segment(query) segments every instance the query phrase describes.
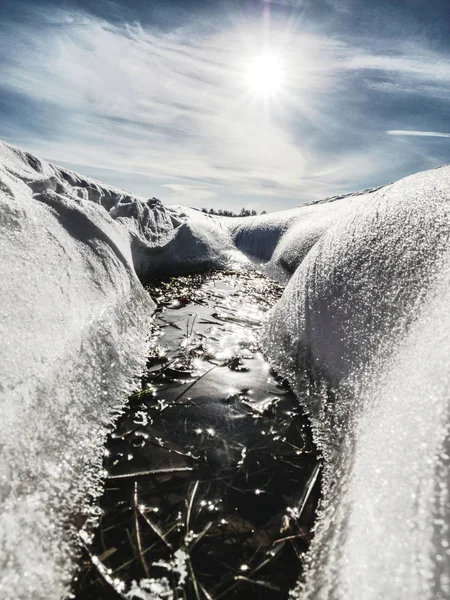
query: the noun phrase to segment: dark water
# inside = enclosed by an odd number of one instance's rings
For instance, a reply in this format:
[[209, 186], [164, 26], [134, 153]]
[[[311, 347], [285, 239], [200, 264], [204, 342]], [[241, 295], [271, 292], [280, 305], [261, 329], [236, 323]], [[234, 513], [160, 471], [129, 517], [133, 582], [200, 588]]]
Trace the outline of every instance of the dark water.
[[[289, 388], [272, 373], [259, 348], [257, 334], [265, 313], [281, 295], [280, 287], [256, 273], [215, 273], [181, 278], [153, 286], [150, 292], [159, 306], [152, 336], [153, 350], [141, 391], [132, 396], [128, 407], [108, 441], [105, 467], [109, 475], [100, 505], [102, 513], [94, 541], [85, 552], [72, 597], [81, 600], [98, 600], [121, 597], [151, 599], [152, 592], [163, 590], [167, 598], [250, 598], [285, 599], [301, 573], [301, 556], [308, 548], [320, 486], [319, 464], [306, 418]], [[127, 596], [133, 581], [143, 581], [140, 593]], [[152, 579], [164, 578], [163, 587]]]

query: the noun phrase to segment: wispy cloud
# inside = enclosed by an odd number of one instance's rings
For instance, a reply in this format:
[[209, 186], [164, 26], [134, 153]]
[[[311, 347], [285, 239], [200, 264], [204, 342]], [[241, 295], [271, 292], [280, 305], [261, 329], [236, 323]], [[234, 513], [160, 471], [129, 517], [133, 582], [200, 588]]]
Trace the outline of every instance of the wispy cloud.
[[208, 185], [203, 186], [174, 183], [163, 184], [163, 186], [169, 193], [167, 200], [171, 203], [178, 203], [198, 206], [210, 202], [213, 198], [217, 197], [217, 192], [213, 191], [212, 186]]
[[446, 138], [450, 138], [450, 133], [431, 131], [407, 130], [389, 130], [386, 132], [390, 135], [397, 136], [402, 136], [425, 137], [431, 137]]
[[414, 79], [422, 83], [427, 83], [431, 82], [448, 86], [450, 82], [450, 68], [449, 57], [425, 49], [415, 44], [410, 44], [387, 48], [382, 52], [374, 53], [353, 49], [349, 52], [343, 65], [347, 69], [358, 70], [372, 70]]
[[[2, 125], [3, 133], [32, 150], [57, 161], [113, 170], [154, 181], [170, 201], [202, 206], [206, 202], [243, 205], [246, 199], [260, 198], [264, 208], [275, 208], [275, 199], [286, 206], [338, 192], [373, 185], [424, 166], [433, 166], [434, 156], [421, 157], [413, 146], [403, 148], [402, 155], [385, 134], [448, 137], [445, 133], [387, 129], [394, 125], [392, 116], [370, 115], [372, 93], [389, 105], [391, 94], [399, 99], [406, 90], [445, 86], [450, 82], [450, 69], [443, 58], [417, 47], [398, 48], [395, 56], [363, 50], [327, 35], [307, 34], [291, 26], [274, 28], [269, 35], [245, 23], [221, 31], [206, 24], [164, 32], [129, 24], [113, 24], [79, 11], [53, 10], [51, 14], [39, 11], [40, 24], [0, 24], [2, 72], [0, 98], [11, 98]], [[285, 59], [286, 79], [280, 95], [271, 104], [250, 96], [243, 75], [249, 60], [268, 41], [278, 49]], [[45, 113], [46, 131], [30, 125], [31, 118], [37, 123]]]

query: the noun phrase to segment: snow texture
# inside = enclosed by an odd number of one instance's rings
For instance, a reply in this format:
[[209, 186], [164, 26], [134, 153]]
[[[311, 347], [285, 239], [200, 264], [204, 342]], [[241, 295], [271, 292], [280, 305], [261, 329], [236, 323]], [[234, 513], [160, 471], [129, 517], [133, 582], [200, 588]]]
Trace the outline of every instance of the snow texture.
[[349, 213], [346, 206], [334, 224], [326, 229], [300, 264], [266, 326], [267, 353], [286, 375], [310, 412], [316, 436], [324, 453], [326, 468], [321, 516], [308, 560], [306, 583], [297, 594], [306, 599], [419, 599], [448, 598], [450, 594], [450, 526], [449, 480], [450, 322], [448, 303], [450, 296], [450, 167], [414, 175], [380, 190], [357, 198], [357, 208]]
[[249, 262], [247, 258], [236, 249], [229, 235], [228, 229], [222, 224], [221, 220], [197, 210], [184, 207], [172, 206], [167, 212], [170, 216], [174, 228], [164, 241], [157, 246], [145, 243], [141, 237], [134, 236], [132, 243], [132, 251], [136, 270], [142, 281], [161, 276], [182, 275], [194, 272], [199, 270], [218, 269], [241, 266]]
[[125, 596], [131, 600], [173, 600], [174, 596], [171, 585], [167, 578], [162, 578], [157, 580], [153, 579], [143, 579], [138, 583], [134, 581], [130, 590]]
[[236, 247], [258, 264], [264, 266], [268, 274], [280, 280], [285, 282], [290, 278], [309, 251], [328, 228], [335, 224], [337, 220], [355, 211], [361, 203], [373, 190], [367, 190], [366, 192], [338, 197], [333, 197], [326, 200], [294, 209], [253, 217], [223, 219], [227, 225]]
[[[154, 306], [139, 281], [202, 269], [244, 265], [251, 259], [280, 280], [289, 281], [281, 300], [270, 314], [263, 335], [269, 357], [290, 382], [311, 415], [314, 431], [325, 457], [324, 496], [314, 541], [307, 559], [306, 580], [293, 595], [316, 600], [429, 599], [450, 597], [450, 487], [449, 483], [450, 319], [448, 308], [450, 292], [450, 167], [421, 173], [381, 188], [264, 216], [236, 219], [215, 217], [182, 207], [165, 207], [157, 199], [144, 200], [44, 162], [4, 144], [0, 144], [0, 240], [2, 277], [0, 311], [0, 420], [1, 436], [0, 597], [7, 599], [63, 599], [74, 567], [75, 531], [86, 512], [87, 499], [99, 492], [102, 441], [145, 359], [145, 333]], [[131, 590], [136, 598], [151, 598], [170, 594], [161, 581], [145, 580]]]
[[5, 145], [0, 145], [0, 245], [1, 253], [0, 324], [1, 350], [0, 369], [1, 453], [0, 468], [2, 508], [0, 518], [0, 595], [2, 599], [63, 598], [72, 573], [73, 531], [68, 532], [68, 524], [83, 523], [87, 497], [95, 494], [101, 471], [101, 448], [107, 429], [123, 399], [131, 389], [146, 352], [145, 333], [154, 306], [135, 276], [127, 236], [102, 207], [86, 199], [77, 188], [66, 183], [51, 166]]
[[101, 456], [104, 437], [135, 383], [146, 357], [146, 333], [155, 306], [139, 281], [158, 276], [185, 273], [197, 268], [227, 267], [238, 255], [226, 231], [194, 210], [191, 218], [181, 210], [167, 210], [157, 199], [143, 200], [58, 167], [0, 142], [0, 244], [1, 254], [0, 323], [0, 427], [1, 433], [0, 466], [2, 509], [0, 517], [0, 597], [5, 600], [64, 598], [73, 572], [76, 543], [75, 532], [88, 517], [88, 499], [97, 496], [102, 475]]

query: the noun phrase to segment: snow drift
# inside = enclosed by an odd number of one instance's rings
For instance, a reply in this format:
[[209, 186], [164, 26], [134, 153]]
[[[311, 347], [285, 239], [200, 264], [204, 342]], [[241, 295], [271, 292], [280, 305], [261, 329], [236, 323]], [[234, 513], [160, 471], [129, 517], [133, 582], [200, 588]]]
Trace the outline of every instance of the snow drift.
[[0, 143], [0, 247], [1, 251], [0, 334], [2, 341], [0, 360], [1, 497], [0, 536], [0, 594], [3, 599], [64, 598], [74, 569], [75, 532], [88, 516], [87, 502], [99, 492], [102, 446], [108, 429], [132, 389], [146, 357], [146, 336], [154, 305], [140, 282], [157, 276], [185, 273], [199, 268], [226, 267], [238, 254], [227, 233], [205, 216], [190, 219], [182, 210], [168, 210], [156, 199], [144, 200], [49, 164], [25, 152]]
[[156, 199], [144, 200], [44, 162], [4, 144], [0, 146], [0, 247], [2, 251], [0, 398], [2, 515], [0, 521], [1, 598], [62, 598], [73, 569], [73, 525], [86, 510], [86, 498], [97, 491], [103, 438], [145, 357], [145, 331], [154, 306], [140, 284], [156, 276], [247, 263], [246, 256], [289, 285], [265, 326], [264, 338], [270, 358], [287, 377], [309, 412], [326, 460], [323, 501], [315, 538], [307, 562], [306, 580], [297, 593], [313, 599], [442, 598], [450, 596], [450, 508], [449, 461], [450, 321], [448, 306], [450, 287], [450, 167], [422, 173], [384, 187], [266, 216], [232, 219], [213, 217], [184, 207], [165, 207]]
[[[450, 594], [450, 568], [448, 444], [450, 385], [450, 319], [447, 307], [450, 297], [450, 167], [412, 176], [375, 192], [351, 198], [350, 203], [334, 202], [334, 224], [324, 227], [324, 212], [318, 212], [317, 240], [298, 267], [266, 327], [267, 353], [289, 380], [310, 412], [317, 440], [323, 449], [326, 467], [322, 512], [309, 556], [306, 583], [298, 592], [303, 599], [445, 598]], [[281, 237], [270, 259], [275, 262], [281, 244], [289, 256], [303, 255], [308, 236], [296, 238], [290, 231], [302, 227], [294, 224]], [[326, 224], [331, 213], [325, 213]]]
[[99, 205], [85, 200], [76, 187], [67, 185], [49, 165], [2, 144], [0, 174], [0, 205], [1, 291], [0, 336], [2, 340], [0, 366], [1, 492], [2, 506], [0, 518], [0, 594], [3, 599], [64, 597], [73, 569], [70, 557], [75, 543], [67, 528], [68, 523], [84, 522], [87, 496], [95, 494], [101, 471], [101, 447], [108, 425], [128, 392], [145, 356], [146, 329], [154, 306], [134, 274], [127, 235]]
[[282, 281], [286, 281], [290, 278], [306, 255], [326, 230], [343, 217], [354, 212], [369, 194], [378, 190], [374, 189], [363, 192], [333, 197], [311, 204], [285, 211], [252, 217], [224, 219], [234, 243], [242, 252], [260, 265], [264, 265], [268, 274]]

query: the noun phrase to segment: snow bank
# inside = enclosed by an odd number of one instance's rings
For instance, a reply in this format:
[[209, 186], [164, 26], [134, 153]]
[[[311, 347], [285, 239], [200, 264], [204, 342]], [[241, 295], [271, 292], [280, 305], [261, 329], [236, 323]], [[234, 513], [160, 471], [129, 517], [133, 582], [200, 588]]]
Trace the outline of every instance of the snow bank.
[[326, 230], [333, 225], [340, 219], [354, 212], [374, 190], [368, 190], [364, 192], [334, 197], [312, 204], [289, 210], [253, 217], [223, 219], [222, 221], [228, 229], [237, 248], [264, 268], [268, 274], [282, 281], [286, 281], [290, 278], [306, 255]]
[[227, 267], [239, 254], [222, 225], [196, 211], [165, 208], [157, 199], [143, 200], [51, 164], [0, 142], [0, 247], [1, 251], [0, 326], [0, 428], [1, 434], [0, 465], [2, 508], [0, 519], [0, 595], [3, 600], [64, 598], [74, 569], [75, 533], [86, 519], [87, 501], [99, 492], [102, 446], [107, 431], [133, 386], [146, 356], [146, 336], [154, 305], [139, 281], [162, 275], [174, 275], [204, 268]]
[[156, 277], [188, 274], [197, 271], [212, 269], [237, 268], [245, 265], [249, 262], [243, 254], [237, 250], [231, 239], [228, 231], [221, 220], [197, 210], [179, 206], [172, 206], [167, 209], [174, 228], [163, 244], [156, 245], [148, 245], [141, 237], [133, 236], [132, 249], [136, 271], [143, 281]]
[[449, 477], [450, 323], [448, 304], [450, 297], [450, 167], [412, 176], [373, 193], [357, 198], [357, 207], [325, 230], [297, 269], [266, 327], [266, 342], [270, 357], [289, 379], [309, 411], [326, 460], [324, 498], [321, 517], [309, 557], [307, 578], [300, 597], [319, 599], [425, 599], [450, 597]]
[[91, 202], [73, 186], [66, 183], [51, 166], [5, 145], [0, 145], [0, 250], [1, 254], [0, 321], [0, 440], [0, 490], [2, 501], [0, 520], [0, 595], [2, 599], [64, 598], [73, 571], [74, 529], [82, 526], [88, 498], [96, 494], [101, 473], [101, 448], [108, 427], [132, 387], [146, 354], [146, 333], [154, 305], [134, 274], [128, 234], [99, 204]]

